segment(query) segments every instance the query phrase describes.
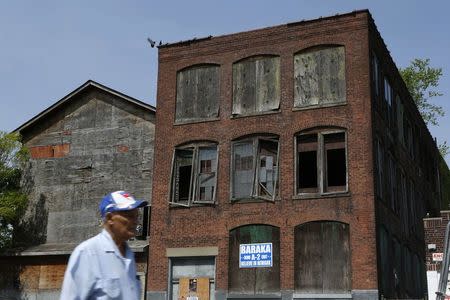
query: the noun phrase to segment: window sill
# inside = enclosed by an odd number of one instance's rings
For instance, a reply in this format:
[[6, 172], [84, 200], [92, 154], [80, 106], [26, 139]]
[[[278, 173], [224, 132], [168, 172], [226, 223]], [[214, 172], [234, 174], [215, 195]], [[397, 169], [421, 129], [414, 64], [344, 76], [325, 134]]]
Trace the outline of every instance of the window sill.
[[227, 299], [281, 299], [281, 293], [277, 293], [257, 294], [244, 294], [234, 293], [230, 293], [227, 295]]
[[292, 199], [295, 200], [314, 199], [331, 198], [346, 197], [350, 197], [351, 195], [352, 194], [348, 191], [344, 191], [342, 192], [338, 192], [319, 194], [316, 193], [312, 194], [299, 194], [293, 195]]
[[279, 109], [276, 110], [268, 111], [252, 113], [250, 114], [235, 114], [230, 116], [230, 119], [236, 119], [248, 117], [252, 117], [264, 115], [269, 115], [274, 114], [281, 113], [281, 110]]
[[278, 197], [273, 200], [271, 200], [263, 198], [246, 198], [230, 199], [231, 204], [248, 203], [273, 203], [282, 200]]
[[293, 295], [293, 299], [331, 299], [352, 299], [352, 295], [351, 293], [335, 294], [307, 294], [301, 293], [303, 294], [298, 294], [294, 293]]
[[300, 111], [314, 109], [326, 108], [330, 107], [343, 106], [347, 105], [347, 102], [340, 102], [338, 103], [333, 103], [323, 104], [313, 105], [302, 107], [296, 107], [292, 108], [292, 111]]
[[194, 203], [187, 205], [179, 205], [171, 203], [169, 203], [169, 208], [175, 208], [173, 209], [179, 208], [184, 209], [196, 207], [213, 206], [217, 205], [216, 204], [215, 202], [210, 202], [212, 203]]
[[220, 121], [220, 117], [216, 117], [214, 118], [208, 118], [192, 120], [180, 121], [176, 121], [172, 124], [175, 126], [185, 125], [190, 124], [202, 123], [209, 122]]

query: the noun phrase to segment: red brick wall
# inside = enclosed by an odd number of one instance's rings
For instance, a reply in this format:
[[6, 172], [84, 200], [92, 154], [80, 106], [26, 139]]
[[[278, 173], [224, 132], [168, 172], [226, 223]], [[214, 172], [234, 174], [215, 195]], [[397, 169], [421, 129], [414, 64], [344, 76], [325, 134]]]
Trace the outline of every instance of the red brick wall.
[[428, 271], [440, 271], [441, 266], [441, 262], [433, 261], [432, 257], [432, 253], [444, 253], [444, 242], [446, 226], [450, 220], [450, 211], [441, 211], [441, 217], [433, 218], [425, 218], [424, 221], [425, 241], [425, 245], [432, 244], [436, 245], [436, 251], [427, 251], [425, 256], [426, 258], [426, 265]]
[[62, 144], [58, 145], [54, 145], [38, 146], [30, 147], [30, 151], [32, 159], [53, 158], [58, 158], [66, 156], [69, 153], [70, 149], [70, 144]]
[[[189, 43], [160, 48], [159, 55], [158, 94], [153, 186], [148, 290], [164, 292], [167, 288], [168, 263], [165, 255], [167, 247], [186, 247], [219, 246], [219, 252], [216, 263], [216, 289], [226, 290], [228, 286], [228, 238], [229, 230], [244, 224], [263, 223], [280, 227], [281, 246], [281, 289], [294, 289], [294, 226], [316, 220], [335, 220], [350, 224], [351, 263], [352, 267], [352, 289], [377, 289], [377, 274], [372, 153], [372, 143], [367, 12], [362, 12], [338, 17], [291, 25], [285, 25], [219, 37], [199, 42]], [[338, 126], [347, 128], [348, 144], [349, 195], [345, 196], [304, 200], [294, 199], [294, 136], [297, 132], [316, 126]], [[279, 135], [280, 149], [280, 200], [273, 203], [230, 203], [230, 146], [233, 139], [252, 133], [271, 133]], [[293, 55], [302, 49], [321, 44], [345, 45], [347, 105], [293, 112]], [[169, 208], [168, 201], [172, 154], [175, 146], [188, 141], [205, 139], [219, 142], [219, 155], [217, 205], [211, 207]], [[281, 57], [281, 91], [280, 112], [259, 116], [231, 118], [232, 102], [232, 64], [240, 59], [259, 54], [275, 54]], [[176, 90], [176, 75], [178, 70], [199, 63], [220, 63], [220, 121], [180, 125], [174, 125]]]

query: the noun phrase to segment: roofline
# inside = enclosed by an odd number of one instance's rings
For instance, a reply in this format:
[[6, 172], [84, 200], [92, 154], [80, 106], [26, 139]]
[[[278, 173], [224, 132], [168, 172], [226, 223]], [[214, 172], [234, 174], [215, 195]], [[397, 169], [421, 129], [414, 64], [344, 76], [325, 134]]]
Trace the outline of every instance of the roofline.
[[197, 38], [190, 39], [172, 43], [167, 43], [156, 47], [160, 49], [178, 46], [187, 45], [217, 38], [232, 36], [233, 35], [245, 33], [257, 31], [264, 30], [271, 28], [284, 26], [289, 27], [315, 22], [319, 22], [325, 20], [348, 16], [353, 15], [360, 13], [368, 13], [370, 16], [370, 11], [367, 9], [361, 9], [359, 10], [355, 10], [351, 12], [316, 18], [287, 23], [278, 25], [255, 29], [248, 30], [234, 33], [221, 35], [215, 37], [211, 35], [205, 37]]
[[20, 132], [36, 123], [48, 114], [64, 104], [68, 101], [73, 97], [89, 87], [95, 87], [108, 93], [112, 94], [141, 107], [154, 113], [156, 112], [156, 108], [153, 106], [115, 90], [92, 80], [89, 80], [68, 94], [52, 105], [21, 125], [11, 132]]

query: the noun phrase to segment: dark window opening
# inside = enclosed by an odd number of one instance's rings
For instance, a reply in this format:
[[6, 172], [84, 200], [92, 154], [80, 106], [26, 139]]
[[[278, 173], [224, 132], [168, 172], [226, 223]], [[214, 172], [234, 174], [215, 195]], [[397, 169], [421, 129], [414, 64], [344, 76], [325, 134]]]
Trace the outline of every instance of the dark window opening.
[[176, 165], [175, 184], [174, 189], [175, 187], [175, 198], [177, 202], [188, 202], [190, 195], [190, 186], [192, 170], [192, 164], [193, 150], [176, 150]]
[[342, 188], [345, 188], [346, 182], [346, 165], [345, 142], [345, 134], [341, 132], [342, 133], [337, 133], [324, 135], [324, 139], [326, 154], [326, 166], [327, 180], [326, 185], [327, 191], [331, 191], [342, 190]]
[[341, 192], [347, 190], [347, 168], [345, 138], [345, 132], [324, 133], [320, 132], [312, 134], [302, 134], [297, 137], [297, 193], [314, 193]]

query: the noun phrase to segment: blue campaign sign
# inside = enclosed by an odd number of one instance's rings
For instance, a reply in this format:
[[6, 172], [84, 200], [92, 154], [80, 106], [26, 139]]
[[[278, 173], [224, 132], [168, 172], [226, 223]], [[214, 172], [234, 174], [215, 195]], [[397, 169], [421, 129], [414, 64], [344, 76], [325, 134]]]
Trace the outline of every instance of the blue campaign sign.
[[272, 267], [273, 262], [272, 255], [272, 243], [257, 243], [253, 244], [241, 244], [239, 249], [239, 268], [247, 268], [268, 267]]

